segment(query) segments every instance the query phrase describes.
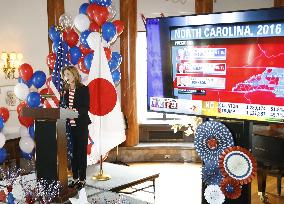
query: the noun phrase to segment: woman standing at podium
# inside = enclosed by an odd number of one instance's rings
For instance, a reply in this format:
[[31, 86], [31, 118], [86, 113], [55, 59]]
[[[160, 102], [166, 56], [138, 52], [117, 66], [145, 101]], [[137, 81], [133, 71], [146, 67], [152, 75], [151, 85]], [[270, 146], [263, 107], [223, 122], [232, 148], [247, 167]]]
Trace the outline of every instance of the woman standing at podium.
[[79, 189], [83, 188], [85, 185], [86, 176], [87, 160], [87, 156], [88, 130], [88, 126], [91, 122], [88, 115], [89, 107], [89, 88], [81, 83], [81, 78], [78, 71], [76, 67], [72, 66], [67, 66], [62, 69], [61, 75], [64, 81], [63, 92], [63, 97], [65, 101], [65, 105], [70, 109], [78, 112], [78, 118], [72, 119], [71, 117], [68, 122], [70, 123], [71, 129], [71, 138], [73, 149], [71, 163], [72, 168], [73, 180], [68, 186], [72, 188], [75, 187]]

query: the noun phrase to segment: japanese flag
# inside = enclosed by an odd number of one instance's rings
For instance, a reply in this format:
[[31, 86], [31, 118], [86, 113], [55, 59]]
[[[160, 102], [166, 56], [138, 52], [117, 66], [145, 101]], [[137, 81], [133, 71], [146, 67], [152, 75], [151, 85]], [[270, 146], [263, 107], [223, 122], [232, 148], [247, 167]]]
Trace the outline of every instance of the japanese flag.
[[89, 126], [89, 134], [94, 143], [92, 148], [91, 153], [88, 158], [88, 165], [91, 165], [95, 163], [99, 160], [101, 155], [104, 155], [113, 148], [122, 143], [126, 139], [125, 132], [125, 128], [123, 115], [121, 111], [121, 107], [113, 81], [103, 47], [101, 42], [101, 38], [99, 33], [93, 32], [88, 36], [87, 41], [90, 48], [94, 50], [94, 57], [93, 57], [89, 74], [87, 83], [89, 88], [90, 94], [90, 107], [89, 116], [92, 122]]

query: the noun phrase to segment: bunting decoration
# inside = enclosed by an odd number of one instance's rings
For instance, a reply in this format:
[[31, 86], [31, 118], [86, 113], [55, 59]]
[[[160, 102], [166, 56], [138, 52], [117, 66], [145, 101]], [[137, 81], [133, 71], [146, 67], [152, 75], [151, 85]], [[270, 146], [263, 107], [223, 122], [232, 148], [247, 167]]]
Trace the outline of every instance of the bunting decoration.
[[204, 194], [206, 201], [210, 204], [220, 204], [224, 203], [225, 199], [225, 197], [223, 193], [218, 185], [208, 185], [206, 189], [205, 190]]
[[213, 121], [206, 121], [197, 128], [195, 135], [194, 145], [198, 154], [203, 161], [209, 163], [213, 163], [217, 165], [219, 156], [226, 148], [234, 145], [234, 143], [233, 138], [231, 133], [225, 125], [219, 122]]
[[251, 153], [246, 149], [239, 146], [233, 146], [235, 147], [230, 147], [224, 150], [219, 159], [219, 167], [221, 172], [224, 177], [229, 177], [238, 181], [241, 185], [250, 183], [254, 177], [255, 177], [257, 168], [255, 167], [257, 166], [256, 161]]
[[238, 181], [235, 180], [230, 178], [224, 178], [220, 184], [221, 190], [227, 198], [232, 199], [236, 199], [240, 197], [242, 188]]

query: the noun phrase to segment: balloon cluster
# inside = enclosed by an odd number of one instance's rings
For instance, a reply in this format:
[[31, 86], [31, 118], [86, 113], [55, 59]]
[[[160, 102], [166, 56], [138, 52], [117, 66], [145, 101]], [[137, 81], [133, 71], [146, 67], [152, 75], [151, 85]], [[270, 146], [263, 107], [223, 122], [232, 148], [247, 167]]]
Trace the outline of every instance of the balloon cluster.
[[61, 33], [63, 37], [63, 47], [68, 50], [68, 54], [69, 60], [73, 65], [77, 65], [83, 80], [83, 83], [89, 73], [94, 53], [94, 51], [87, 41], [88, 37], [93, 33], [98, 33], [101, 38], [102, 36], [103, 45], [106, 57], [108, 61], [113, 80], [116, 85], [120, 82], [121, 76], [119, 69], [118, 69], [122, 61], [121, 55], [117, 52], [111, 52], [110, 45], [115, 42], [118, 36], [123, 32], [124, 26], [123, 22], [119, 20], [113, 20], [116, 14], [115, 8], [112, 4], [112, 0], [89, 0], [89, 3], [83, 3], [79, 9], [79, 14], [75, 16], [73, 23], [74, 27], [69, 25], [72, 17], [67, 14], [62, 15], [59, 20], [60, 27], [51, 26], [49, 30], [49, 36], [53, 43], [53, 52], [48, 54], [46, 61], [47, 65], [50, 69], [54, 69], [56, 58], [56, 54], [58, 49]]
[[7, 152], [5, 148], [4, 147], [6, 140], [4, 127], [6, 122], [8, 121], [9, 117], [9, 110], [5, 107], [0, 107], [0, 163], [3, 163], [5, 160], [7, 156]]
[[47, 88], [42, 88], [46, 82], [46, 74], [42, 71], [38, 71], [38, 70], [34, 72], [32, 67], [30, 64], [24, 63], [19, 68], [19, 75], [18, 84], [14, 88], [15, 95], [21, 100], [20, 104], [17, 107], [18, 118], [21, 125], [19, 132], [21, 137], [19, 144], [20, 148], [22, 151], [22, 156], [27, 159], [31, 160], [33, 155], [34, 143], [33, 139], [34, 137], [34, 122], [33, 118], [21, 116], [21, 112], [24, 107], [28, 107], [35, 108], [42, 107], [43, 99], [42, 101], [41, 95], [47, 93]]

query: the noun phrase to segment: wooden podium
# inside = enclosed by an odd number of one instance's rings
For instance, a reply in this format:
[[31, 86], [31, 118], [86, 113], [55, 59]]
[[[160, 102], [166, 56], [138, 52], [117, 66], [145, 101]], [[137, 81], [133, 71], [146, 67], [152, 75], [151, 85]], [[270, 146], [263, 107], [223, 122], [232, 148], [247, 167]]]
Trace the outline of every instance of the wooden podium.
[[66, 127], [66, 118], [78, 118], [78, 113], [66, 109], [60, 108], [50, 108], [46, 109], [42, 108], [23, 108], [21, 114], [22, 116], [26, 117], [30, 117], [34, 118], [35, 122], [35, 132], [36, 154], [36, 171], [37, 179], [43, 179], [49, 181], [60, 181], [61, 188], [60, 193], [58, 198], [58, 202], [62, 202], [67, 201], [69, 197], [73, 197], [77, 192], [76, 190], [69, 188], [68, 190], [67, 159], [67, 150]]

